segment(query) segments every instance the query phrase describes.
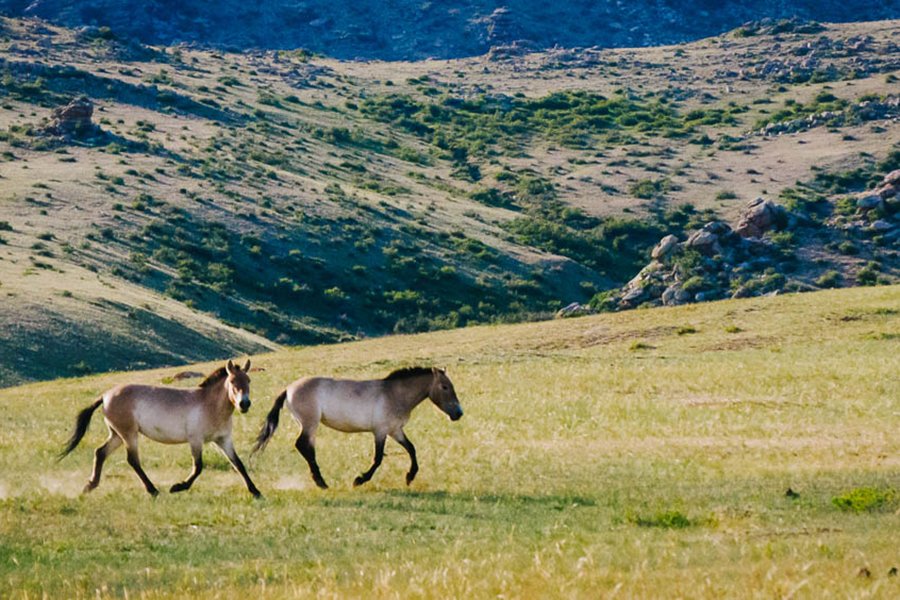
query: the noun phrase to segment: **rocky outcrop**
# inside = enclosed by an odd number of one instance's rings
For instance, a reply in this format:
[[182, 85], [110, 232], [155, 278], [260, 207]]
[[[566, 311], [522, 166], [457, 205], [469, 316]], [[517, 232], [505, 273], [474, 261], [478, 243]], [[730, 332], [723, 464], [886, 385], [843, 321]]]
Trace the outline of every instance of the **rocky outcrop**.
[[900, 96], [893, 95], [880, 100], [867, 100], [851, 106], [845, 110], [837, 111], [825, 111], [802, 118], [768, 124], [757, 132], [759, 135], [772, 136], [799, 132], [821, 126], [838, 127], [846, 125], [856, 125], [867, 121], [900, 119]]
[[769, 201], [762, 198], [756, 198], [746, 206], [741, 216], [735, 231], [739, 236], [746, 238], [757, 238], [761, 236], [770, 229], [778, 222], [785, 218], [785, 212], [783, 208]]
[[672, 234], [661, 239], [651, 252], [652, 260], [620, 290], [604, 293], [601, 309], [624, 309], [647, 305], [675, 305], [733, 297], [742, 297], [777, 291], [783, 287], [785, 280], [772, 271], [782, 257], [778, 247], [762, 237], [768, 232], [786, 225], [789, 221], [785, 208], [759, 197], [746, 205], [735, 229], [723, 221], [711, 221], [691, 233], [682, 241]]
[[679, 241], [677, 236], [673, 235], [667, 235], [661, 239], [659, 243], [654, 247], [651, 253], [651, 257], [654, 259], [660, 259], [669, 254], [672, 250], [676, 248]]
[[65, 106], [54, 109], [51, 119], [51, 124], [45, 129], [49, 134], [70, 137], [83, 137], [94, 131], [94, 126], [91, 120], [93, 113], [93, 103], [86, 97], [80, 97], [70, 102]]
[[558, 310], [554, 315], [556, 319], [563, 318], [582, 316], [594, 312], [589, 305], [576, 302], [573, 302], [568, 305]]

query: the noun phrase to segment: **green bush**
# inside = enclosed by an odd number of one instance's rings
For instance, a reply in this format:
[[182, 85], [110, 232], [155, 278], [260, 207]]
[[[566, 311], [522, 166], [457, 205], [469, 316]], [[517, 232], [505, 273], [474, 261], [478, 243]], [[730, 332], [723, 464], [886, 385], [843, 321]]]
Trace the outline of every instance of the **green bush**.
[[638, 526], [643, 527], [650, 527], [668, 529], [680, 529], [709, 523], [712, 519], [692, 519], [677, 510], [668, 510], [659, 512], [649, 515], [630, 515], [628, 520]]
[[835, 288], [840, 286], [841, 278], [840, 273], [834, 270], [829, 270], [816, 279], [815, 284], [820, 287], [825, 288]]
[[852, 489], [832, 498], [832, 504], [842, 511], [855, 513], [870, 512], [892, 508], [897, 502], [899, 497], [895, 489], [881, 489], [869, 487], [862, 487]]

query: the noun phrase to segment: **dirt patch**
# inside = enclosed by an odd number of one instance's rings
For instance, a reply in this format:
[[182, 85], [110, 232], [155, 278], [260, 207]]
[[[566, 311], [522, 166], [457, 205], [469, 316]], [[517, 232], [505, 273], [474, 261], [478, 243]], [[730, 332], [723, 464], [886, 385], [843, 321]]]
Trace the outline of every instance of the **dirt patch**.
[[607, 328], [601, 327], [594, 328], [586, 332], [575, 342], [578, 347], [586, 348], [620, 342], [635, 340], [647, 340], [658, 339], [670, 336], [676, 334], [679, 328], [675, 326], [658, 326], [645, 329], [634, 329], [622, 331], [609, 331]]
[[771, 347], [775, 345], [779, 342], [779, 338], [772, 336], [746, 336], [729, 339], [700, 347], [700, 351], [733, 351]]

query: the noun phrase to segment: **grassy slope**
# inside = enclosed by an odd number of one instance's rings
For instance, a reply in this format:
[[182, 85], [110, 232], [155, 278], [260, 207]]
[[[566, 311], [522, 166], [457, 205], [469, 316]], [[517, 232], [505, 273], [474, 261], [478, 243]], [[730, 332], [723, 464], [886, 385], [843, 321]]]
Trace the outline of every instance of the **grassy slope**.
[[[596, 270], [560, 254], [556, 240], [541, 245], [503, 229], [522, 212], [480, 204], [468, 195], [480, 187], [510, 188], [494, 179], [503, 169], [528, 170], [554, 184], [559, 202], [596, 217], [645, 216], [652, 210], [689, 202], [731, 218], [745, 201], [765, 191], [770, 197], [820, 168], [848, 169], [883, 157], [900, 139], [898, 123], [867, 124], [768, 139], [753, 138], [738, 150], [690, 143], [706, 131], [714, 139], [740, 134], [793, 99], [805, 103], [827, 88], [846, 100], [887, 91], [886, 77], [897, 69], [886, 49], [897, 31], [897, 21], [832, 26], [820, 35], [840, 41], [871, 34], [872, 42], [857, 53], [818, 56], [838, 70], [838, 81], [784, 85], [738, 71], [760, 66], [776, 53], [795, 63], [805, 57], [792, 53], [821, 34], [736, 38], [730, 35], [676, 47], [612, 50], [596, 54], [561, 51], [497, 61], [487, 58], [409, 63], [348, 63], [296, 54], [223, 54], [191, 49], [145, 49], [101, 38], [86, 41], [71, 31], [25, 21], [3, 20], [0, 47], [5, 60], [28, 68], [15, 74], [12, 89], [44, 73], [44, 87], [3, 98], [0, 125], [10, 136], [0, 143], [0, 221], [9, 221], [15, 231], [0, 233], [0, 294], [5, 302], [0, 324], [18, 333], [0, 340], [7, 367], [0, 384], [103, 368], [130, 368], [196, 359], [171, 352], [171, 347], [197, 347], [208, 357], [280, 343], [302, 343], [511, 318], [548, 311], [629, 278], [624, 269]], [[627, 132], [625, 141], [611, 142], [602, 134], [584, 149], [562, 146], [551, 131], [538, 131], [491, 156], [471, 155], [484, 177], [478, 185], [463, 179], [448, 154], [422, 137], [372, 119], [347, 105], [391, 94], [409, 94], [420, 102], [439, 102], [442, 95], [519, 94], [535, 99], [562, 89], [609, 95], [626, 88], [638, 96], [671, 93], [677, 113], [736, 105], [735, 123], [696, 128], [686, 137], [666, 138], [659, 131]], [[84, 91], [97, 102], [96, 119], [115, 145], [48, 147], [29, 134], [64, 99]], [[149, 340], [137, 362], [122, 349], [146, 330], [126, 315], [146, 305], [164, 307], [159, 327], [174, 333]], [[61, 326], [73, 333], [58, 353], [46, 353], [38, 370], [14, 366], [27, 340], [50, 340]], [[665, 196], [641, 201], [628, 190], [645, 179], [671, 181]], [[621, 246], [643, 252], [655, 240], [618, 244], [612, 260], [621, 260]], [[854, 67], [861, 59], [874, 66], [871, 73], [853, 79]], [[864, 258], [837, 260], [851, 274]], [[79, 348], [104, 359], [96, 362], [79, 356]], [[209, 323], [210, 319], [241, 328], [256, 335]], [[76, 69], [45, 72], [35, 64]], [[45, 281], [34, 295], [35, 272]], [[831, 269], [831, 255], [816, 269]], [[30, 344], [38, 354], [50, 346]]]
[[[250, 470], [267, 499], [254, 503], [222, 459], [208, 452], [209, 467], [189, 494], [148, 499], [120, 453], [110, 460], [101, 487], [89, 497], [77, 496], [104, 428], [96, 421], [81, 448], [60, 465], [52, 461], [77, 412], [107, 386], [124, 381], [156, 382], [175, 371], [161, 370], [49, 382], [0, 391], [5, 420], [0, 439], [0, 591], [4, 597], [191, 596], [221, 598], [350, 595], [372, 597], [448, 596], [595, 597], [602, 591], [630, 596], [780, 596], [897, 597], [900, 580], [886, 576], [897, 563], [897, 503], [863, 515], [840, 512], [830, 498], [856, 487], [900, 488], [900, 443], [897, 439], [900, 289], [895, 286], [732, 301], [512, 326], [489, 326], [288, 351], [254, 357], [253, 409], [235, 422], [238, 449], [245, 454], [271, 400], [287, 382], [300, 375], [378, 376], [401, 364], [448, 364], [467, 414], [455, 425], [427, 405], [416, 412], [407, 430], [419, 449], [422, 470], [411, 490], [402, 485], [406, 455], [391, 441], [384, 466], [369, 486], [354, 490], [348, 484], [371, 461], [370, 437], [321, 432], [319, 458], [332, 490], [316, 491], [292, 446], [297, 427], [288, 419]], [[191, 467], [186, 448], [143, 444], [143, 460], [152, 478], [164, 486], [181, 479]], [[685, 527], [638, 525], [663, 520], [673, 511], [689, 520]], [[785, 498], [789, 486], [801, 497]]]

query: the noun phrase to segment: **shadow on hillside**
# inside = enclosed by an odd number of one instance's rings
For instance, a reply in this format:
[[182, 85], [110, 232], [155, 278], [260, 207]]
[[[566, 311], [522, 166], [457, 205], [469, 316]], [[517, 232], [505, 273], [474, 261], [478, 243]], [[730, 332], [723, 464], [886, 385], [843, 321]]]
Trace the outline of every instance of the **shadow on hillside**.
[[[155, 85], [135, 84], [112, 78], [99, 76], [70, 66], [50, 66], [36, 62], [12, 61], [0, 58], [0, 70], [9, 72], [30, 99], [55, 104], [75, 96], [86, 95], [95, 99], [101, 99], [139, 106], [161, 112], [170, 110], [229, 124], [240, 121], [243, 117], [237, 113], [197, 101], [187, 95], [168, 89], [161, 89]], [[21, 91], [14, 89], [7, 92], [22, 95]], [[37, 85], [38, 77], [42, 82]]]
[[62, 313], [33, 305], [17, 307], [0, 316], [0, 327], [5, 333], [0, 344], [0, 388], [27, 382], [119, 370], [135, 370], [226, 358], [236, 354], [261, 352], [267, 348], [222, 330], [218, 338], [156, 314], [148, 309], [131, 307], [115, 302], [103, 302], [103, 312], [90, 318]]

